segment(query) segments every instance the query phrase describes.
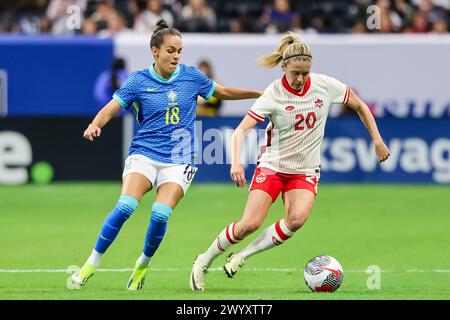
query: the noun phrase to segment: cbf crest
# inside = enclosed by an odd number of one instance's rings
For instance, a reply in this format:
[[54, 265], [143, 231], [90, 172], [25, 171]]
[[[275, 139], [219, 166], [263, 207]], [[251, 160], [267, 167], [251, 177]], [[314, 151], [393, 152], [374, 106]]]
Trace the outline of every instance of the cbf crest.
[[167, 95], [168, 99], [169, 99], [169, 103], [167, 104], [171, 107], [179, 105], [178, 104], [176, 100], [177, 98], [177, 94], [174, 90], [170, 90]]

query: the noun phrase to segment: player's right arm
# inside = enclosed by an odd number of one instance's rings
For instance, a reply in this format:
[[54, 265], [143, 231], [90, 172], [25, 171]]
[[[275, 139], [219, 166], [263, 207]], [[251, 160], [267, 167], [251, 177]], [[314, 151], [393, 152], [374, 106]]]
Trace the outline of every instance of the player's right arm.
[[115, 91], [113, 95], [113, 99], [101, 109], [92, 122], [84, 132], [83, 137], [91, 141], [95, 138], [99, 137], [101, 133], [101, 129], [116, 115], [121, 108], [129, 109], [133, 102], [138, 100], [138, 89], [142, 81], [141, 80], [138, 72], [132, 72], [118, 90]]
[[244, 167], [239, 159], [241, 159], [240, 154], [243, 140], [249, 131], [256, 126], [257, 122], [255, 119], [248, 115], [246, 115], [239, 125], [234, 131], [232, 135], [232, 163], [230, 171], [230, 175], [233, 182], [235, 182], [238, 187], [242, 187], [246, 185], [245, 172]]
[[239, 159], [241, 159], [240, 154], [243, 142], [245, 137], [250, 130], [255, 127], [258, 122], [264, 123], [265, 117], [269, 115], [273, 112], [273, 106], [275, 105], [275, 101], [273, 98], [273, 82], [256, 101], [233, 133], [232, 138], [232, 163], [230, 171], [231, 179], [235, 182], [238, 187], [242, 187], [246, 185], [245, 172], [244, 167]]
[[116, 100], [112, 99], [109, 103], [104, 106], [98, 113], [94, 119], [89, 125], [87, 129], [84, 132], [83, 137], [88, 140], [93, 141], [95, 138], [100, 137], [102, 128], [118, 113], [121, 108], [121, 106]]

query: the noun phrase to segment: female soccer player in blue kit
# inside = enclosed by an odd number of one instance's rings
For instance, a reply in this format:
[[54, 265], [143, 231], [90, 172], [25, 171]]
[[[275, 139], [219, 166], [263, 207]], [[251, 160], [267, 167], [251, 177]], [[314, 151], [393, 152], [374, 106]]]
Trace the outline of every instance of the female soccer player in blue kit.
[[[147, 69], [133, 72], [120, 88], [114, 93], [113, 98], [96, 116], [84, 133], [84, 138], [92, 141], [100, 136], [102, 129], [121, 108], [134, 108], [139, 126], [129, 150], [129, 155], [125, 162], [121, 195], [115, 207], [105, 219], [93, 251], [79, 272], [72, 276], [72, 280], [80, 285], [84, 285], [94, 274], [102, 256], [114, 240], [123, 224], [135, 210], [144, 195], [156, 185], [157, 193], [145, 239], [143, 251], [127, 284], [128, 289], [137, 290], [142, 288], [149, 263], [164, 236], [168, 220], [177, 204], [188, 190], [196, 170], [193, 160], [196, 147], [194, 127], [197, 98], [198, 94], [206, 100], [213, 96], [219, 99], [245, 99], [258, 98], [262, 92], [221, 86], [208, 78], [194, 67], [190, 67], [179, 63], [182, 49], [182, 37], [178, 30], [169, 26], [164, 20], [160, 20], [151, 38], [150, 45], [155, 63]], [[179, 154], [180, 137], [185, 142], [183, 154]]]

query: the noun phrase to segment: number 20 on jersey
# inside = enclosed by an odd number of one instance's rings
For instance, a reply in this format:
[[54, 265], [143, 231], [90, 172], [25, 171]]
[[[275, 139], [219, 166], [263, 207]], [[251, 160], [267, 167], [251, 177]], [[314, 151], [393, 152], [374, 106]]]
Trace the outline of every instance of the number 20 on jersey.
[[313, 112], [309, 112], [306, 116], [306, 117], [302, 114], [297, 114], [295, 115], [295, 119], [298, 120], [295, 124], [295, 130], [304, 130], [305, 128], [305, 124], [308, 129], [312, 129], [313, 128], [315, 124], [317, 119], [315, 113]]

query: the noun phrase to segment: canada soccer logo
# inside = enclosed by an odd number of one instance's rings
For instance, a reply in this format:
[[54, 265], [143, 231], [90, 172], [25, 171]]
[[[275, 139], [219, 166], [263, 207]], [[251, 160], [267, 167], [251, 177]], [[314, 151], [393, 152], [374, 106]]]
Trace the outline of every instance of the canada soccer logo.
[[316, 99], [315, 102], [314, 101], [316, 107], [319, 108], [323, 107], [324, 103], [323, 104], [323, 100], [319, 99]]
[[255, 179], [256, 183], [261, 183], [265, 181], [266, 179], [266, 175], [262, 174], [259, 175], [255, 177], [257, 178]]
[[272, 241], [275, 245], [279, 245], [283, 243], [281, 242], [274, 236], [272, 236]]
[[224, 252], [225, 250], [220, 243], [219, 238], [218, 236], [216, 243], [219, 250]]

